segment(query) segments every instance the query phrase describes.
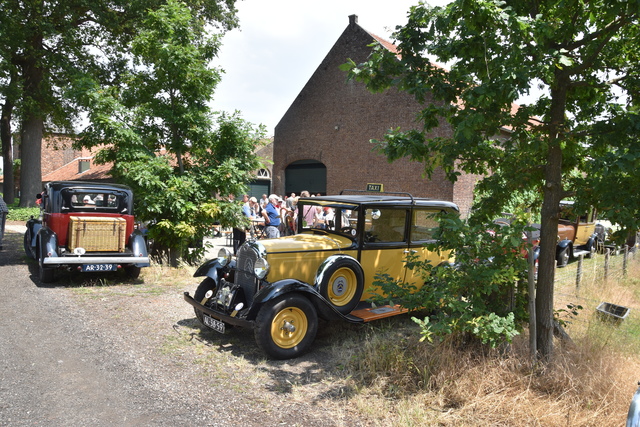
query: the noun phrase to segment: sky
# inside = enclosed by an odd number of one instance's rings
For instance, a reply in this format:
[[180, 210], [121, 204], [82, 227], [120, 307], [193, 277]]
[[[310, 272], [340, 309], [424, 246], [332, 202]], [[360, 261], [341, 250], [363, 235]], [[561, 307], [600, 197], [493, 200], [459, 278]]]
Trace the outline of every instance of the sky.
[[[240, 111], [244, 119], [256, 125], [262, 124], [266, 125], [267, 136], [273, 136], [275, 127], [331, 48], [348, 25], [348, 16], [354, 14], [358, 16], [358, 24], [369, 32], [389, 40], [396, 25], [405, 25], [410, 6], [418, 4], [418, 0], [323, 0], [315, 2], [300, 0], [239, 0], [237, 5], [240, 28], [228, 32], [223, 39], [218, 62], [213, 64], [223, 69], [224, 73], [211, 105], [215, 111]], [[447, 0], [428, 0], [431, 5], [443, 5]]]

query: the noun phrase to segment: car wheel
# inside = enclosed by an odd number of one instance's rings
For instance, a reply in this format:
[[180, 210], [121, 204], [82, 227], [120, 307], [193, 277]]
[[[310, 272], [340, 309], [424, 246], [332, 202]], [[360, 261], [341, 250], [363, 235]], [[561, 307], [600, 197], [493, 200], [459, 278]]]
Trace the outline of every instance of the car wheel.
[[26, 254], [28, 258], [33, 259], [35, 259], [35, 255], [31, 246], [31, 236], [29, 232], [30, 231], [26, 231], [24, 235], [24, 249]]
[[315, 338], [318, 322], [316, 308], [307, 298], [294, 294], [290, 294], [267, 302], [260, 310], [256, 319], [256, 326], [254, 330], [255, 339], [259, 347], [272, 358], [279, 359], [287, 359], [300, 356], [308, 349]]
[[45, 267], [43, 263], [43, 259], [41, 257], [39, 260], [39, 278], [42, 283], [50, 283], [54, 281], [54, 269], [50, 267]]
[[[215, 294], [216, 288], [217, 286], [215, 281], [209, 277], [206, 277], [200, 284], [195, 292], [194, 297], [195, 301], [201, 302], [204, 298], [207, 292], [210, 290]], [[204, 324], [203, 316], [203, 312], [194, 307], [194, 311], [196, 316], [200, 322]]]
[[128, 265], [124, 267], [125, 274], [130, 278], [133, 279], [137, 279], [139, 276], [142, 268], [134, 265]]
[[559, 251], [557, 257], [557, 266], [560, 268], [567, 266], [570, 256], [570, 250], [569, 246], [567, 246]]
[[320, 293], [325, 298], [342, 314], [348, 314], [359, 304], [364, 288], [364, 277], [361, 268], [355, 260], [347, 258], [336, 261], [324, 272], [320, 285]]

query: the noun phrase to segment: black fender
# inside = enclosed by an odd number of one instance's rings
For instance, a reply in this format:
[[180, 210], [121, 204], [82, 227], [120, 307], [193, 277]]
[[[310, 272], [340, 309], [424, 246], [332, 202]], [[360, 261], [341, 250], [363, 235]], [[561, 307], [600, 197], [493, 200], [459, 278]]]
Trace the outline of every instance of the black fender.
[[364, 278], [364, 272], [360, 264], [357, 259], [351, 256], [343, 254], [336, 254], [328, 257], [322, 262], [317, 271], [314, 282], [314, 288], [319, 291], [320, 284], [323, 279], [325, 274], [331, 266], [340, 260], [345, 259], [353, 260], [358, 266], [362, 272]]
[[540, 246], [535, 246], [533, 250], [533, 257], [534, 261], [538, 260], [540, 253]]
[[591, 235], [586, 244], [586, 248], [590, 251], [593, 247], [595, 251], [596, 250], [597, 250], [596, 244], [597, 240], [599, 237], [597, 233], [595, 233]]
[[572, 244], [572, 241], [567, 239], [558, 242], [557, 247], [557, 252], [559, 252], [561, 250], [566, 248]]
[[208, 277], [215, 281], [216, 284], [218, 284], [220, 279], [226, 272], [235, 267], [235, 260], [233, 260], [227, 265], [223, 266], [220, 262], [218, 258], [213, 258], [215, 259], [208, 260], [204, 263], [198, 267], [193, 276], [194, 277]]
[[[148, 252], [147, 243], [143, 233], [139, 230], [134, 230], [129, 239], [131, 249], [133, 254], [136, 256], [148, 257]], [[149, 265], [145, 263], [146, 264], [133, 264], [139, 267], [145, 267]]]
[[304, 282], [294, 279], [284, 279], [273, 283], [263, 288], [255, 295], [253, 303], [249, 311], [245, 317], [249, 320], [254, 320], [263, 305], [269, 301], [289, 293], [296, 293], [301, 294], [310, 300], [316, 308], [320, 317], [326, 319], [339, 318], [347, 320], [347, 318], [337, 311], [330, 302], [325, 299], [314, 287]]
[[42, 227], [42, 220], [31, 217], [26, 224], [27, 232], [29, 237], [28, 237], [31, 243], [31, 247], [34, 248], [36, 247], [36, 237], [39, 231]]
[[37, 253], [38, 259], [42, 259], [45, 257], [58, 257], [58, 241], [57, 234], [47, 227], [43, 227], [38, 231], [37, 238]]

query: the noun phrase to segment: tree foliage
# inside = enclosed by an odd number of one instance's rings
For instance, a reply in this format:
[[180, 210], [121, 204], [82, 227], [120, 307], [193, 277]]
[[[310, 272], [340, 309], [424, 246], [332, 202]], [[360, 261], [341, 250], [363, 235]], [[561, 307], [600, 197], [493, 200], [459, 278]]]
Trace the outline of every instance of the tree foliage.
[[[127, 63], [131, 40], [136, 34], [148, 11], [156, 11], [165, 4], [165, 0], [19, 0], [0, 0], [0, 99], [3, 104], [3, 117], [15, 118], [20, 124], [22, 161], [21, 190], [23, 194], [37, 194], [41, 189], [41, 148], [43, 132], [53, 130], [72, 132], [74, 121], [82, 111], [74, 97], [78, 92], [76, 86], [90, 77], [101, 83], [117, 81]], [[190, 10], [194, 18], [223, 32], [237, 26], [235, 0], [206, 1], [202, 0], [188, 0], [183, 2]], [[4, 145], [7, 127], [11, 125], [11, 119], [0, 123]], [[33, 205], [35, 199], [31, 197], [22, 197], [21, 206]]]
[[[488, 198], [479, 202], [477, 212], [489, 218], [502, 210], [505, 203], [527, 194], [531, 204], [541, 200], [541, 242], [540, 267], [536, 293], [537, 341], [541, 356], [548, 360], [553, 354], [553, 285], [559, 202], [566, 197], [574, 197], [578, 206], [595, 205], [610, 218], [628, 227], [636, 227], [640, 206], [638, 182], [631, 176], [640, 163], [638, 101], [640, 90], [640, 29], [638, 18], [640, 3], [633, 1], [532, 0], [528, 1], [476, 0], [457, 0], [444, 7], [432, 8], [423, 3], [410, 9], [408, 23], [396, 31], [398, 55], [379, 47], [364, 64], [347, 64], [352, 76], [365, 82], [371, 90], [380, 91], [392, 86], [412, 94], [424, 105], [417, 118], [422, 125], [416, 130], [397, 130], [385, 136], [379, 148], [392, 160], [405, 156], [423, 163], [428, 174], [441, 167], [452, 181], [462, 172], [488, 175], [479, 185]], [[429, 131], [447, 121], [453, 130], [452, 138], [433, 138]], [[541, 94], [530, 103], [514, 104], [519, 98], [539, 89]], [[428, 55], [448, 64], [446, 68], [433, 64]]]
[[387, 274], [379, 274], [373, 284], [382, 287], [385, 296], [373, 299], [377, 303], [390, 299], [393, 304], [399, 304], [411, 310], [426, 311], [432, 313], [423, 320], [416, 320], [422, 327], [424, 337], [430, 340], [436, 337], [440, 338], [451, 335], [459, 337], [474, 337], [480, 342], [494, 346], [509, 340], [520, 332], [527, 319], [526, 307], [527, 289], [524, 280], [528, 264], [525, 255], [527, 246], [522, 234], [527, 230], [525, 217], [513, 218], [510, 225], [488, 227], [482, 222], [465, 222], [455, 214], [440, 214], [440, 227], [434, 236], [435, 241], [426, 246], [431, 252], [455, 254], [455, 264], [450, 266], [435, 265], [427, 261], [421, 261], [415, 256], [408, 256], [407, 267], [421, 272], [425, 285], [418, 289], [405, 283], [393, 282]]
[[86, 79], [82, 93], [91, 124], [83, 133], [78, 145], [101, 148], [95, 161], [114, 163], [112, 172], [118, 180], [132, 186], [136, 195], [137, 218], [154, 223], [148, 234], [159, 247], [172, 249], [176, 256], [186, 256], [188, 244], [194, 239], [199, 240], [208, 233], [216, 220], [224, 226], [235, 225], [240, 220], [239, 209], [230, 202], [219, 199], [215, 195], [242, 194], [260, 164], [254, 152], [264, 133], [263, 127], [255, 128], [243, 120], [238, 113], [213, 115], [208, 105], [220, 77], [220, 71], [208, 65], [216, 55], [220, 44], [218, 36], [207, 34], [205, 22], [195, 17], [184, 4], [169, 0], [166, 5], [150, 13], [140, 26], [138, 34], [131, 41], [132, 65], [115, 84], [105, 87]]

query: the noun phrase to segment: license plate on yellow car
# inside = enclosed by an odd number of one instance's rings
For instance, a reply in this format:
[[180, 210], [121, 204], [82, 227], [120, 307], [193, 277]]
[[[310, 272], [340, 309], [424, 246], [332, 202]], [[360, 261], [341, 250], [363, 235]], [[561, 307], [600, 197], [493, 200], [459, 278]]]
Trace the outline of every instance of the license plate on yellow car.
[[220, 333], [225, 333], [225, 323], [216, 319], [213, 318], [203, 313], [203, 316], [204, 324], [210, 328]]

